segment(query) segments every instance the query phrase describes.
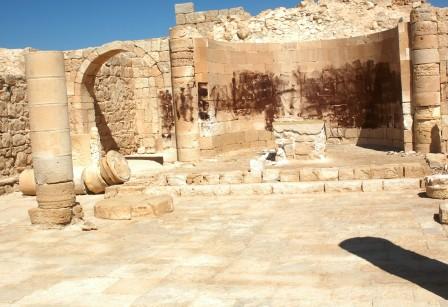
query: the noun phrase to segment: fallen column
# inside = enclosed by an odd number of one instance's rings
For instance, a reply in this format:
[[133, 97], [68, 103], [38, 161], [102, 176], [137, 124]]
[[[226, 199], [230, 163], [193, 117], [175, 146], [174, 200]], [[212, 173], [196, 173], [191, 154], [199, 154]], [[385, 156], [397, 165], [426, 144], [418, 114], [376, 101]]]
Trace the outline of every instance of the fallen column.
[[70, 224], [73, 214], [73, 207], [77, 204], [74, 190], [72, 156], [65, 77], [64, 60], [62, 52], [54, 51], [39, 51], [26, 54], [26, 69], [27, 93], [30, 110], [30, 124], [32, 153], [38, 208], [29, 209], [29, 214], [32, 224]]

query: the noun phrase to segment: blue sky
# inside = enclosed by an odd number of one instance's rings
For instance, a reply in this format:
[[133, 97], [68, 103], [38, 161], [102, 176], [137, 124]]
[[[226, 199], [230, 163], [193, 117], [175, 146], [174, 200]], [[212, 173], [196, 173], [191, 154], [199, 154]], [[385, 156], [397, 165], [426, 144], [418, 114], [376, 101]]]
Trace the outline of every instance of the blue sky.
[[[100, 45], [115, 40], [130, 40], [166, 36], [169, 28], [175, 24], [174, 9], [174, 4], [188, 1], [170, 0], [60, 0], [0, 0], [0, 48], [15, 48], [32, 47], [40, 49], [68, 50]], [[195, 0], [195, 7], [197, 11], [235, 7], [242, 6], [252, 14], [256, 14], [262, 10], [279, 6], [294, 7], [300, 0]], [[434, 0], [430, 2], [437, 6], [448, 6], [448, 0]]]

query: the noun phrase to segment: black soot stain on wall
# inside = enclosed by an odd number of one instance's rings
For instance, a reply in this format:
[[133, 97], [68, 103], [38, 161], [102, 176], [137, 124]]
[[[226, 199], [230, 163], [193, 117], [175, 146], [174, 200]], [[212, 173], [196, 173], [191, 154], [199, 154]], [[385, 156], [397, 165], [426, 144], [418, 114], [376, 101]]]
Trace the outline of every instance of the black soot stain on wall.
[[[320, 119], [329, 121], [334, 125], [347, 128], [355, 127], [362, 128], [396, 127], [402, 123], [400, 74], [390, 69], [389, 63], [380, 63], [355, 61], [339, 68], [329, 67], [310, 73], [302, 72], [299, 68], [292, 72], [293, 80], [287, 80], [285, 76], [278, 76], [271, 73], [262, 73], [246, 71], [235, 73], [229, 86], [212, 86], [209, 97], [209, 102], [214, 104], [215, 113], [224, 111], [232, 112], [235, 116], [265, 113], [266, 130], [271, 130], [273, 120], [287, 113], [291, 114], [291, 110], [285, 110], [285, 106], [282, 102], [282, 98], [287, 92], [290, 101], [287, 107], [293, 110], [294, 116], [309, 119]], [[203, 114], [201, 118], [208, 119]]]
[[173, 102], [173, 98], [171, 94], [167, 89], [164, 93], [164, 91], [160, 91], [158, 96], [160, 105], [162, 124], [162, 136], [166, 138], [170, 138], [172, 134], [172, 130], [174, 126]]

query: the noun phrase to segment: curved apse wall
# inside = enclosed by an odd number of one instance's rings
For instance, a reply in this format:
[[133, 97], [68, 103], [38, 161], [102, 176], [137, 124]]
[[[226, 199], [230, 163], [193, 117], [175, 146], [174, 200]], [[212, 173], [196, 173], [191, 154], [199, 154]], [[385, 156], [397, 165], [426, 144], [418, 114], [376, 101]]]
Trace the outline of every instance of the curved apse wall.
[[198, 87], [199, 115], [201, 119], [201, 153], [205, 156], [243, 147], [272, 145], [271, 127], [273, 119], [282, 117], [325, 120], [327, 124], [327, 137], [331, 140], [344, 141], [365, 145], [383, 145], [402, 149], [403, 145], [403, 127], [402, 94], [400, 74], [400, 53], [398, 28], [387, 31], [355, 38], [293, 43], [234, 43], [220, 42], [201, 38], [195, 40], [195, 68]]

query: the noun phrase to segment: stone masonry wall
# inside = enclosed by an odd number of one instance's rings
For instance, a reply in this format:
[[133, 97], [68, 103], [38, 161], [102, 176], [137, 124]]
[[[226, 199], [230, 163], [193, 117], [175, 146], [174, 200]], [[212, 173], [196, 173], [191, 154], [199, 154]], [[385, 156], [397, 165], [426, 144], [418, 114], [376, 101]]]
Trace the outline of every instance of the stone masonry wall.
[[252, 142], [273, 140], [268, 135], [276, 118], [307, 119], [324, 119], [327, 123], [327, 136], [334, 141], [347, 141], [364, 145], [383, 145], [403, 149], [403, 117], [398, 28], [376, 34], [354, 38], [314, 42], [274, 44], [247, 43], [239, 44], [195, 39], [195, 70], [198, 87], [199, 112], [203, 153], [219, 152], [227, 148], [252, 146]]
[[124, 154], [130, 154], [137, 151], [139, 146], [135, 126], [136, 107], [134, 99], [134, 84], [132, 62], [132, 53], [121, 53], [108, 60], [100, 69], [94, 81], [93, 91], [95, 114], [95, 119], [104, 151], [114, 150], [118, 150]]
[[152, 153], [166, 151], [175, 151], [174, 122], [172, 113], [171, 77], [168, 38], [156, 38], [139, 41], [132, 41], [114, 42], [95, 48], [65, 52], [66, 63], [68, 95], [70, 106], [72, 132], [79, 137], [88, 137], [88, 133], [91, 127], [99, 125], [100, 135], [105, 149], [118, 148], [123, 154], [140, 153]]
[[31, 165], [31, 153], [29, 129], [28, 110], [26, 96], [26, 84], [23, 76], [9, 75], [0, 75], [0, 195], [12, 191], [14, 185], [17, 181], [18, 174], [27, 166]]

